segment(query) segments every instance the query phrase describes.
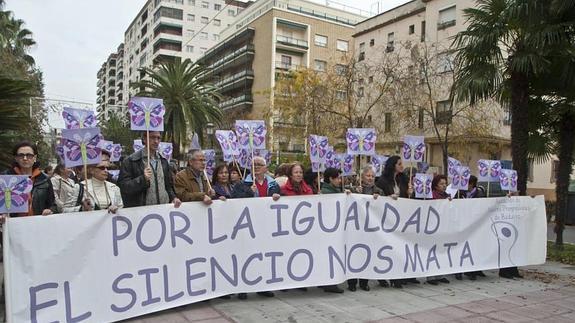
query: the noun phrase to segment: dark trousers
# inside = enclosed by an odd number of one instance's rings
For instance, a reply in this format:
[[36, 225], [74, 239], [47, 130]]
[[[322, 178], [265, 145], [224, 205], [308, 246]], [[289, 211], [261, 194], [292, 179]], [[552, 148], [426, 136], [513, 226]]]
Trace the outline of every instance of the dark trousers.
[[368, 281], [367, 279], [349, 279], [348, 281], [347, 279], [348, 286], [356, 286], [359, 280], [359, 284], [361, 287], [366, 286], [368, 285]]

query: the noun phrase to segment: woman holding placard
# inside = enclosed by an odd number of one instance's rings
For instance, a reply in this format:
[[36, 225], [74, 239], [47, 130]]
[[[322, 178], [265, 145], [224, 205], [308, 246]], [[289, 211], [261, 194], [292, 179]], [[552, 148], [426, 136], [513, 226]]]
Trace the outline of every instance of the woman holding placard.
[[[448, 178], [444, 175], [436, 175], [432, 182], [432, 193], [433, 199], [447, 199], [451, 200], [451, 196], [447, 192]], [[439, 275], [440, 276], [430, 276], [426, 278], [428, 284], [434, 285], [438, 285], [438, 283], [450, 283], [448, 279], [443, 276]]]
[[[400, 156], [390, 156], [386, 162], [382, 174], [376, 184], [376, 186], [382, 190], [384, 196], [389, 196], [395, 199], [400, 198], [408, 198], [413, 194], [413, 190], [409, 182], [409, 177], [403, 173], [404, 167]], [[403, 280], [400, 279], [396, 280], [391, 280], [391, 285], [396, 288], [402, 288]], [[386, 280], [378, 280], [380, 286], [385, 288], [389, 286]]]

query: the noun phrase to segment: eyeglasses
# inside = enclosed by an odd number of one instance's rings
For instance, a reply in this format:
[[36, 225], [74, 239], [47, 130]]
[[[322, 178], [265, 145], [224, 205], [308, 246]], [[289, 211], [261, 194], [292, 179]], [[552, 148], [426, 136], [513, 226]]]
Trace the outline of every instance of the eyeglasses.
[[254, 164], [255, 167], [264, 167], [267, 165], [261, 164]]
[[31, 159], [35, 157], [35, 154], [28, 153], [24, 154], [25, 153], [18, 153], [20, 154], [16, 154], [15, 157], [19, 159], [25, 159], [23, 158]]
[[96, 168], [98, 168], [100, 170], [107, 170], [110, 168], [107, 166], [96, 166]]

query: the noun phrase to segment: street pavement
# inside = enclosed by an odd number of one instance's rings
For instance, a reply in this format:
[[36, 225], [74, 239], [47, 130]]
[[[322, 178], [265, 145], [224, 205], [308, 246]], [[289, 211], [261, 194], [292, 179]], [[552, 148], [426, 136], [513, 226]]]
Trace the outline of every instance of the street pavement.
[[146, 323], [151, 322], [174, 323], [268, 322], [403, 322], [467, 322], [575, 322], [575, 267], [552, 262], [539, 266], [531, 266], [520, 269], [526, 278], [513, 280], [499, 278], [496, 271], [486, 271], [487, 277], [472, 281], [465, 279], [457, 282], [453, 276], [449, 276], [451, 283], [435, 286], [426, 284], [410, 285], [402, 289], [380, 288], [375, 281], [370, 281], [371, 291], [346, 292], [342, 294], [328, 294], [317, 288], [311, 288], [306, 292], [295, 290], [284, 292], [276, 292], [275, 298], [263, 298], [251, 293], [245, 302], [234, 298], [229, 300], [217, 299], [197, 304], [193, 304], [125, 321], [132, 323]]

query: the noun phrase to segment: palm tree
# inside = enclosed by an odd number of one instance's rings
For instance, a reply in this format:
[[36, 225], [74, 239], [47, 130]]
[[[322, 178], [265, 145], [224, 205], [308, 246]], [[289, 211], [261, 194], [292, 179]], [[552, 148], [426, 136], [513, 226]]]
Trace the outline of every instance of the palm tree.
[[36, 44], [32, 37], [32, 32], [24, 27], [24, 20], [14, 18], [13, 13], [9, 11], [2, 10], [4, 6], [4, 1], [0, 0], [0, 47], [3, 52], [9, 53], [22, 60], [31, 67], [34, 66], [35, 62], [34, 58], [27, 54], [29, 49]]
[[[0, 75], [0, 114], [3, 118], [0, 118], [0, 147], [10, 147], [18, 133], [22, 131], [30, 122], [30, 117], [27, 109], [27, 99], [30, 95], [30, 91], [32, 87], [31, 82], [23, 80], [15, 80], [6, 76]], [[0, 165], [5, 166], [9, 165], [12, 160], [11, 152], [7, 148], [0, 150]]]
[[511, 141], [513, 166], [518, 172], [518, 189], [521, 195], [525, 195], [527, 186], [528, 150], [529, 133], [528, 128], [528, 113], [530, 94], [530, 79], [548, 71], [549, 63], [548, 59], [549, 49], [545, 41], [558, 38], [559, 31], [551, 27], [551, 22], [544, 19], [547, 15], [541, 13], [550, 12], [550, 0], [478, 0], [475, 8], [464, 9], [469, 24], [467, 30], [461, 32], [453, 39], [457, 52], [458, 73], [456, 77], [456, 87], [459, 100], [468, 100], [472, 103], [483, 100], [495, 98], [503, 105], [509, 106], [512, 117], [511, 132]]
[[189, 140], [189, 134], [193, 132], [201, 133], [208, 122], [219, 124], [222, 118], [222, 113], [217, 104], [221, 97], [215, 86], [208, 82], [203, 77], [207, 71], [205, 67], [195, 64], [189, 59], [182, 61], [178, 59], [173, 61], [161, 63], [156, 69], [150, 68], [141, 69], [146, 76], [143, 80], [131, 84], [131, 88], [140, 89], [139, 96], [162, 98], [167, 111], [164, 117], [164, 139], [174, 143], [174, 155], [178, 156], [181, 148], [185, 147]]

